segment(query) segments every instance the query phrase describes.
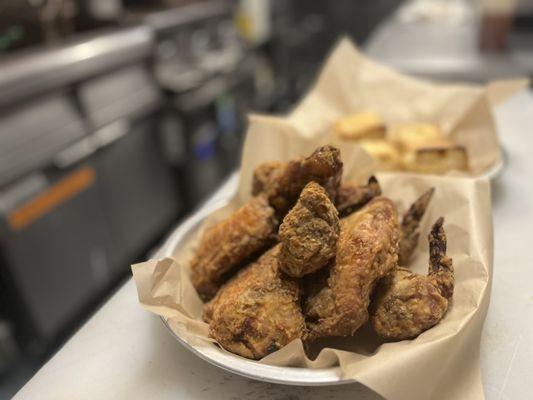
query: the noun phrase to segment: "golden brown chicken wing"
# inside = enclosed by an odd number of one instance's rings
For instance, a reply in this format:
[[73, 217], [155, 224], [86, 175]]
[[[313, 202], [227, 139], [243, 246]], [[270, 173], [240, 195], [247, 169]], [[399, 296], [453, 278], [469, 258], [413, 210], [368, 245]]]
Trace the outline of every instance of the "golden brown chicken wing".
[[341, 184], [337, 194], [336, 203], [337, 208], [341, 217], [344, 217], [358, 210], [373, 198], [381, 195], [381, 188], [376, 178], [373, 176], [369, 178], [367, 185], [362, 186], [349, 183]]
[[256, 196], [262, 193], [272, 186], [276, 183], [287, 164], [277, 161], [267, 161], [258, 166], [254, 171], [253, 177], [252, 190], [252, 195]]
[[300, 306], [299, 283], [280, 272], [278, 260], [280, 245], [276, 245], [257, 260], [242, 270], [221, 288], [213, 300], [206, 304], [204, 308], [204, 319], [210, 323], [210, 334], [221, 346], [229, 351], [247, 358], [259, 359], [277, 350], [297, 338], [303, 338], [306, 332], [304, 319]]
[[277, 211], [277, 215], [282, 218], [296, 202], [300, 193], [307, 183], [314, 181], [324, 188], [333, 201], [336, 197], [342, 174], [342, 163], [339, 150], [332, 146], [327, 145], [318, 148], [308, 157], [290, 161], [280, 165], [270, 163], [261, 165], [254, 171], [253, 190], [254, 194], [263, 193], [267, 196], [270, 205]]
[[399, 265], [404, 266], [408, 265], [410, 259], [418, 243], [420, 234], [419, 227], [421, 221], [432, 197], [434, 192], [434, 188], [430, 188], [415, 201], [406, 212], [403, 217], [400, 227], [401, 233], [399, 249]]
[[257, 252], [271, 244], [275, 235], [277, 226], [277, 220], [274, 215], [274, 210], [269, 206], [265, 196], [257, 196], [241, 207], [228, 218], [215, 225], [204, 232], [195, 255], [190, 264], [192, 272], [191, 279], [194, 286], [202, 299], [207, 300], [214, 295], [229, 273], [246, 261]]
[[391, 200], [383, 197], [377, 197], [369, 202], [366, 206], [341, 221], [341, 232], [337, 245], [336, 258], [327, 281], [327, 285], [315, 295], [308, 298], [306, 304], [305, 312], [308, 319], [309, 338], [312, 339], [329, 336], [351, 336], [368, 318], [368, 307], [370, 300], [370, 295], [377, 281], [391, 271], [397, 265], [399, 232], [396, 209]]
[[405, 268], [398, 268], [386, 277], [380, 284], [372, 305], [371, 322], [378, 335], [389, 340], [400, 340], [413, 338], [435, 325], [441, 320], [448, 308], [449, 302], [453, 295], [454, 279], [452, 260], [446, 256], [446, 238], [443, 226], [443, 218], [439, 218], [433, 226], [429, 236], [430, 256], [429, 275], [425, 276], [414, 273]]
[[280, 257], [280, 267], [284, 272], [293, 277], [301, 277], [307, 274], [312, 273], [325, 266], [335, 255], [336, 245], [339, 233], [339, 220], [337, 210], [322, 187], [314, 182], [310, 182], [304, 188], [296, 204], [285, 217], [279, 229], [279, 235], [281, 244]]

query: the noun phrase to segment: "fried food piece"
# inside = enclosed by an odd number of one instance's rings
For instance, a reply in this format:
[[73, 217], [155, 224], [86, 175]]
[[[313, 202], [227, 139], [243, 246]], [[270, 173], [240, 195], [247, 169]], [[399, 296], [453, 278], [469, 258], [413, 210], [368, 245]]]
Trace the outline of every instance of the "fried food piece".
[[229, 273], [246, 261], [258, 251], [271, 244], [276, 232], [277, 224], [273, 209], [269, 206], [265, 197], [258, 196], [242, 206], [226, 219], [206, 230], [201, 239], [195, 255], [190, 265], [192, 271], [191, 278], [193, 284], [202, 299], [207, 300], [214, 295]]
[[300, 291], [298, 282], [281, 273], [278, 260], [281, 245], [276, 245], [257, 260], [242, 270], [219, 290], [215, 298], [204, 306], [204, 319], [209, 321], [209, 334], [225, 349], [241, 356], [252, 359], [259, 359], [281, 348], [296, 338], [303, 338], [306, 333], [305, 322], [300, 306]]
[[384, 123], [378, 114], [372, 111], [365, 111], [348, 115], [341, 118], [333, 125], [333, 132], [342, 139], [349, 140], [374, 139], [385, 138], [386, 128]]
[[410, 259], [418, 243], [419, 237], [420, 235], [419, 226], [435, 190], [434, 188], [430, 188], [417, 199], [410, 207], [403, 216], [400, 227], [399, 260], [399, 265], [404, 266], [408, 265]]
[[285, 217], [279, 229], [279, 235], [281, 244], [280, 257], [280, 268], [288, 275], [294, 277], [301, 277], [307, 274], [312, 273], [325, 266], [335, 255], [336, 245], [340, 230], [338, 212], [323, 188], [315, 182], [309, 182], [301, 193], [298, 201]]
[[420, 122], [414, 123], [407, 123], [396, 126], [392, 128], [389, 135], [389, 139], [400, 147], [403, 151], [410, 151], [430, 145], [431, 143], [440, 142], [446, 140], [445, 136], [438, 125], [432, 123]]
[[438, 125], [430, 123], [423, 123], [419, 122], [400, 125], [392, 129], [390, 135], [390, 139], [399, 146], [404, 153], [402, 161], [403, 166], [406, 170], [420, 173], [443, 174], [452, 170], [468, 171], [468, 159], [466, 149], [462, 146], [456, 144], [444, 135]]
[[341, 184], [340, 188], [339, 188], [336, 200], [336, 206], [340, 216], [344, 217], [358, 210], [372, 199], [377, 196], [381, 195], [381, 189], [377, 179], [373, 176], [371, 176], [368, 181], [367, 185], [361, 186], [349, 183]]
[[413, 338], [435, 325], [441, 320], [448, 308], [449, 302], [453, 295], [454, 279], [452, 260], [446, 256], [446, 238], [443, 226], [443, 219], [441, 216], [434, 224], [429, 235], [430, 256], [429, 275], [425, 276], [414, 273], [405, 268], [400, 267], [395, 270], [381, 282], [372, 304], [371, 319], [372, 326], [379, 336], [389, 340], [400, 340]]
[[308, 319], [309, 339], [331, 336], [352, 336], [356, 330], [368, 320], [368, 306], [370, 302], [370, 295], [377, 281], [386, 275], [397, 265], [398, 253], [399, 230], [396, 209], [392, 201], [383, 197], [378, 197], [369, 202], [365, 207], [341, 221], [341, 231], [337, 247], [335, 263], [332, 265], [326, 286], [315, 295], [308, 298], [305, 307], [305, 314]]
[[392, 143], [384, 139], [375, 139], [373, 140], [365, 140], [360, 142], [360, 144], [365, 151], [377, 162], [378, 169], [384, 171], [394, 171], [402, 168], [402, 158], [396, 146]]
[[436, 146], [429, 145], [426, 147], [421, 147], [413, 151], [406, 153], [404, 157], [404, 166], [407, 170], [420, 173], [435, 174], [444, 174], [452, 170], [463, 171], [468, 171], [468, 159], [466, 150], [463, 146], [450, 144], [441, 144]]
[[273, 185], [276, 180], [278, 179], [286, 164], [278, 161], [270, 161], [262, 164], [254, 170], [252, 189], [252, 195], [254, 196], [258, 195]]
[[318, 148], [308, 157], [290, 161], [282, 166], [276, 166], [261, 164], [254, 172], [254, 188], [262, 188], [260, 192], [266, 195], [270, 204], [276, 211], [279, 218], [283, 218], [288, 211], [296, 202], [301, 192], [307, 183], [314, 181], [323, 187], [328, 195], [333, 201], [336, 197], [342, 174], [342, 163], [339, 150], [332, 146], [327, 145]]

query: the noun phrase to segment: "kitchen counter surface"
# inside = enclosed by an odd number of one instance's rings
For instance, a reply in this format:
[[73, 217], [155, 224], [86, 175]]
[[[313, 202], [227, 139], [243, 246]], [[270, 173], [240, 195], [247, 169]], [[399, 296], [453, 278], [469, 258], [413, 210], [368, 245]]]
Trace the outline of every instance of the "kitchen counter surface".
[[[358, 383], [334, 387], [291, 387], [253, 381], [221, 370], [199, 359], [176, 342], [157, 317], [143, 310], [138, 304], [134, 283], [130, 279], [65, 345], [16, 395], [16, 399], [202, 399], [210, 400], [241, 399], [313, 400], [318, 399], [379, 399], [377, 395]], [[481, 360], [485, 391], [487, 399], [521, 399], [530, 397], [533, 369], [533, 284], [533, 252], [530, 247], [533, 236], [533, 160], [533, 94], [524, 92], [512, 98], [496, 110], [501, 139], [508, 157], [508, 164], [503, 175], [493, 183], [493, 209], [495, 233], [495, 255], [493, 287], [490, 308], [482, 339]], [[237, 179], [235, 174], [211, 199], [209, 203], [222, 199], [236, 187]]]

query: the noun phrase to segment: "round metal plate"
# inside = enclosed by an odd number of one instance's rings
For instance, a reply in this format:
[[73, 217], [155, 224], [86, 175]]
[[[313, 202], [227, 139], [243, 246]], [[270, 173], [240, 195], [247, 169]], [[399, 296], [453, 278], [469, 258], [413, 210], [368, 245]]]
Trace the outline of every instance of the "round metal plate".
[[501, 146], [501, 158], [492, 166], [488, 170], [478, 176], [482, 178], [486, 178], [490, 180], [494, 180], [502, 175], [504, 171], [508, 161], [507, 154], [504, 148]]
[[[165, 320], [161, 318], [164, 324], [169, 330], [179, 343], [202, 359], [220, 368], [245, 377], [262, 381], [290, 385], [315, 386], [337, 385], [357, 382], [355, 380], [342, 378], [340, 367], [334, 367], [322, 369], [315, 369], [288, 367], [280, 367], [267, 365], [229, 354], [213, 346], [197, 347], [192, 346], [173, 332]], [[155, 255], [154, 258], [159, 258], [171, 256], [174, 249], [180, 245], [186, 238], [195, 231], [207, 216], [217, 209], [225, 205], [234, 191], [229, 191], [218, 201], [207, 205], [189, 218], [175, 231], [171, 235]], [[501, 175], [506, 164], [507, 158], [502, 148], [502, 159], [481, 176], [492, 180]]]
[[226, 353], [215, 347], [208, 346], [202, 347], [195, 347], [190, 345], [172, 331], [165, 320], [161, 318], [165, 325], [176, 339], [186, 348], [199, 357], [210, 363], [222, 369], [236, 374], [245, 377], [261, 381], [287, 385], [310, 386], [321, 386], [347, 384], [356, 382], [355, 380], [342, 378], [340, 368], [336, 367], [317, 369], [272, 366], [260, 363]]

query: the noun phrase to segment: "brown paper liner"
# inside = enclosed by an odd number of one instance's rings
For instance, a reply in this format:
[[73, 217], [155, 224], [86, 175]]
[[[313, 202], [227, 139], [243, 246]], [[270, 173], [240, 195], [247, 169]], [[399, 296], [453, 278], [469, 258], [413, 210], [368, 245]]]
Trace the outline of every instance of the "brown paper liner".
[[[286, 161], [294, 157], [308, 154], [320, 144], [331, 143], [339, 146], [344, 164], [344, 180], [362, 182], [373, 172], [373, 160], [356, 145], [339, 141], [330, 135], [328, 128], [336, 118], [348, 112], [373, 107], [390, 123], [412, 120], [437, 120], [447, 133], [471, 149], [471, 171], [481, 171], [500, 157], [500, 150], [490, 110], [490, 101], [500, 101], [513, 92], [505, 83], [498, 84], [490, 90], [493, 97], [489, 100], [487, 88], [469, 86], [432, 84], [401, 75], [362, 56], [347, 40], [343, 40], [330, 56], [315, 86], [296, 109], [288, 117], [251, 116], [244, 150], [238, 191], [228, 205], [210, 215], [202, 225], [173, 250], [170, 258], [149, 261], [131, 266], [140, 301], [144, 308], [166, 319], [174, 333], [192, 346], [211, 346], [225, 353], [208, 336], [208, 327], [201, 319], [202, 303], [191, 284], [187, 266], [203, 229], [228, 215], [240, 204], [249, 198], [253, 168], [263, 161], [272, 160]], [[299, 339], [257, 362], [273, 365], [318, 368], [339, 365], [345, 377], [355, 379], [388, 399], [483, 399], [479, 365], [479, 349], [480, 337], [489, 302], [493, 244], [489, 181], [482, 179], [446, 176], [442, 177], [401, 173], [380, 173], [378, 177], [385, 195], [394, 200], [401, 213], [424, 191], [433, 186], [436, 191], [422, 224], [422, 234], [411, 267], [415, 272], [426, 273], [428, 262], [427, 233], [431, 224], [440, 216], [444, 216], [448, 243], [448, 253], [453, 259], [456, 275], [456, 286], [452, 304], [441, 322], [415, 339], [393, 343], [382, 343], [366, 325], [353, 337], [318, 342], [312, 350], [314, 359], [307, 358]]]

